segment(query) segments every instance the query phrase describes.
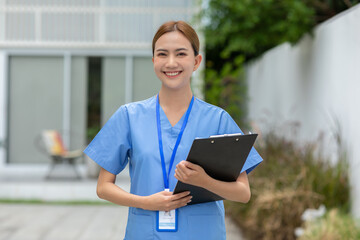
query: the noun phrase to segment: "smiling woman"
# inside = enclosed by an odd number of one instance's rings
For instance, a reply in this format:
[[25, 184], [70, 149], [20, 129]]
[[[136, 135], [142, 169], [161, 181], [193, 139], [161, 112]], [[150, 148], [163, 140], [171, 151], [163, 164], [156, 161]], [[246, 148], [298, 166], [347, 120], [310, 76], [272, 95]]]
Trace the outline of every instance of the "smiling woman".
[[155, 44], [154, 48], [153, 64], [154, 62], [154, 70], [157, 76], [162, 81], [162, 88], [167, 88], [170, 90], [176, 90], [178, 91], [191, 93], [190, 86], [190, 79], [192, 74], [200, 65], [202, 58], [200, 54], [196, 55], [188, 39], [179, 31], [174, 31], [165, 34], [158, 38]]
[[[204, 171], [202, 167], [185, 161], [193, 140], [198, 137], [206, 137], [223, 134], [242, 133], [240, 129], [227, 112], [220, 108], [209, 104], [193, 96], [190, 83], [192, 73], [197, 70], [203, 57], [199, 54], [199, 41], [196, 33], [192, 27], [183, 21], [173, 22], [164, 23], [155, 35], [153, 42], [153, 60], [154, 70], [162, 85], [158, 95], [146, 100], [127, 104], [120, 107], [114, 114], [84, 151], [87, 155], [102, 167], [98, 181], [97, 192], [99, 197], [120, 205], [130, 206], [125, 239], [212, 239], [217, 240], [226, 239], [223, 201], [218, 201], [191, 205], [187, 205], [191, 200], [190, 191], [177, 194], [172, 193], [178, 180], [190, 184], [204, 188], [226, 199], [246, 203], [250, 198], [250, 189], [247, 176], [262, 160], [256, 150], [252, 149], [236, 181], [232, 182], [223, 182], [212, 178]], [[131, 189], [129, 193], [115, 185], [116, 175], [130, 163]]]

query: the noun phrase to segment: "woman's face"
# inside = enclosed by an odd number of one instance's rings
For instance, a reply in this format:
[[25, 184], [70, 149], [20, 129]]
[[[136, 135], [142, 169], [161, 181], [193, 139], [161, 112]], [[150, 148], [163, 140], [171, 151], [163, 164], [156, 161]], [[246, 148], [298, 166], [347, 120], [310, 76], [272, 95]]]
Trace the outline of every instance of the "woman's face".
[[199, 66], [202, 58], [200, 54], [195, 57], [194, 55], [194, 51], [188, 39], [181, 33], [177, 31], [173, 31], [165, 34], [160, 37], [155, 44], [154, 52], [154, 56], [152, 60], [154, 65], [154, 70], [157, 76], [161, 81], [163, 86], [170, 89], [175, 90], [181, 89], [190, 86], [190, 79], [193, 71], [195, 71]]

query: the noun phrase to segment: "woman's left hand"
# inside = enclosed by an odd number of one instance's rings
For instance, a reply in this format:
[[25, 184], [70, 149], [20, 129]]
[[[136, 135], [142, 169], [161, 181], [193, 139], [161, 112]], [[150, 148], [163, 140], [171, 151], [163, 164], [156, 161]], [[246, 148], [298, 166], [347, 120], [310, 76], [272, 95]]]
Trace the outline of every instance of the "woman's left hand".
[[201, 166], [192, 163], [187, 161], [181, 161], [180, 163], [176, 165], [175, 174], [175, 178], [184, 183], [196, 186], [203, 187], [206, 183], [209, 177], [209, 176], [204, 170]]

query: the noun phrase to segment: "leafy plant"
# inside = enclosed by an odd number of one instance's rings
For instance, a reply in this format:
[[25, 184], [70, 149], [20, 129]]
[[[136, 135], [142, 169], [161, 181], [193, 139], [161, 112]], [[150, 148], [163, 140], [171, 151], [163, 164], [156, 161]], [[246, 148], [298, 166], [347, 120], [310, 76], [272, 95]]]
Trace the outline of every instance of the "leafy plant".
[[323, 203], [327, 209], [334, 208], [339, 208], [344, 212], [348, 212], [350, 205], [348, 171], [346, 161], [342, 160], [333, 165], [315, 154], [315, 145], [308, 145], [300, 148], [296, 146], [294, 142], [289, 141], [272, 133], [262, 139], [261, 143], [257, 148], [264, 161], [249, 177], [252, 194], [252, 198], [247, 205], [231, 202], [226, 202], [226, 208], [228, 213], [232, 216], [242, 229], [245, 235], [250, 239], [284, 239], [288, 240], [295, 239], [294, 230], [302, 224], [301, 217], [302, 213], [308, 208], [317, 208]]
[[243, 61], [243, 58], [238, 58], [236, 63], [240, 66], [235, 71], [231, 68], [230, 64], [225, 65], [221, 72], [219, 73], [212, 69], [207, 69], [207, 77], [205, 80], [205, 88], [207, 89], [205, 92], [205, 97], [208, 102], [223, 108], [233, 117], [237, 124], [243, 127], [246, 126], [246, 120], [247, 110], [246, 106], [247, 102], [246, 88], [245, 79], [243, 73], [243, 69], [244, 68], [240, 67]]
[[259, 56], [268, 50], [284, 42], [297, 43], [305, 33], [310, 33], [316, 24], [320, 23], [347, 9], [360, 2], [360, 0], [246, 0], [239, 1], [228, 0], [208, 0], [205, 9], [197, 17], [202, 19], [206, 41], [205, 99], [210, 103], [220, 106], [229, 112], [239, 124], [244, 125], [246, 118], [246, 88], [243, 64]]
[[[245, 0], [241, 1], [225, 0], [209, 0], [207, 8], [201, 12], [200, 16], [205, 24], [204, 30], [206, 41], [205, 100], [222, 107], [232, 115], [239, 125], [243, 127], [246, 122], [246, 87], [244, 75], [244, 63], [256, 58], [268, 50], [284, 42], [297, 43], [305, 33], [310, 33], [315, 25], [360, 2], [359, 0]], [[349, 182], [347, 173], [346, 154], [341, 156], [335, 165], [331, 165], [325, 160], [315, 154], [316, 145], [312, 144], [299, 148], [292, 142], [269, 133], [264, 139], [258, 151], [266, 161], [249, 176], [252, 190], [252, 200], [246, 205], [226, 202], [227, 210], [239, 224], [249, 239], [294, 239], [294, 229], [301, 225], [300, 216], [306, 208], [316, 208], [323, 203], [327, 208], [339, 208], [344, 212], [349, 212]]]
[[333, 209], [327, 213], [322, 219], [306, 222], [304, 223], [305, 227], [303, 235], [298, 240], [316, 240], [320, 239], [335, 240], [343, 240], [341, 239], [353, 240], [360, 239], [360, 231], [359, 222], [357, 222], [349, 215], [342, 212], [337, 209]]

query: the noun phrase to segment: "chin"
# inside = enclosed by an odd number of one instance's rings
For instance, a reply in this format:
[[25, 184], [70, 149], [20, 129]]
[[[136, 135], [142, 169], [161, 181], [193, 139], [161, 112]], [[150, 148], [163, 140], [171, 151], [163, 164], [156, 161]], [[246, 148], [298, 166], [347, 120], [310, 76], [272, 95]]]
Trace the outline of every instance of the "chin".
[[190, 87], [190, 84], [173, 84], [169, 83], [171, 84], [163, 84], [163, 87], [169, 90], [176, 91], [180, 90], [187, 89]]

